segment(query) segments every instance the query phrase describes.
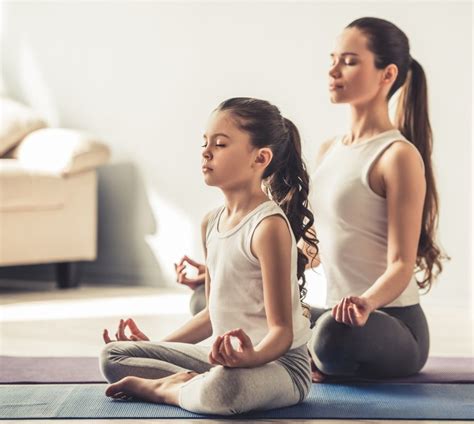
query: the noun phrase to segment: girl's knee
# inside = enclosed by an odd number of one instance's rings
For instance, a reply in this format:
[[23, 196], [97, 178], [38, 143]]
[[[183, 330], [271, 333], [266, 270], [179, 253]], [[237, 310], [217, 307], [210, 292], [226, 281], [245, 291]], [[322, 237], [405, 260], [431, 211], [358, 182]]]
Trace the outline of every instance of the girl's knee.
[[102, 349], [99, 356], [99, 364], [101, 372], [108, 382], [114, 382], [119, 379], [116, 373], [117, 363], [117, 359], [123, 356], [124, 353], [123, 344], [128, 342], [118, 342], [111, 342], [106, 344]]
[[203, 383], [198, 392], [198, 409], [194, 412], [222, 415], [233, 415], [243, 412], [243, 407], [240, 396], [243, 391], [241, 373], [236, 372], [232, 369], [218, 366], [211, 369], [207, 374]]

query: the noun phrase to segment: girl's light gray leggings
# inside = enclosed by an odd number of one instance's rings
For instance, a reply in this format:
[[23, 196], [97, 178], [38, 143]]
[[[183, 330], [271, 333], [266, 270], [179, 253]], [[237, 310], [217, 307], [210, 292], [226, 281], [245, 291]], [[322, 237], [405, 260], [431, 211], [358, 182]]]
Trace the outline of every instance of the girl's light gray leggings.
[[151, 379], [159, 379], [182, 371], [193, 371], [200, 373], [180, 387], [179, 402], [181, 407], [192, 412], [206, 414], [231, 415], [256, 410], [262, 410], [289, 406], [299, 403], [307, 397], [311, 385], [310, 364], [306, 345], [291, 350], [277, 360], [255, 368], [231, 368], [210, 364], [208, 360], [209, 346], [172, 342], [141, 342], [122, 341], [105, 344], [100, 357], [100, 368], [108, 382], [115, 382], [126, 376], [135, 376]]

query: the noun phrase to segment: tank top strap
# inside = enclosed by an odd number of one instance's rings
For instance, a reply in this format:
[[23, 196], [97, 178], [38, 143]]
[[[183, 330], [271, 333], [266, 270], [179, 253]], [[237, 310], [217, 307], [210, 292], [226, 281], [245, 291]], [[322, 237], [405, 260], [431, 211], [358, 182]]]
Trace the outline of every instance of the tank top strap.
[[211, 211], [208, 221], [206, 229], [206, 246], [212, 232], [216, 226], [217, 220], [220, 214], [224, 208], [226, 206], [219, 206]]

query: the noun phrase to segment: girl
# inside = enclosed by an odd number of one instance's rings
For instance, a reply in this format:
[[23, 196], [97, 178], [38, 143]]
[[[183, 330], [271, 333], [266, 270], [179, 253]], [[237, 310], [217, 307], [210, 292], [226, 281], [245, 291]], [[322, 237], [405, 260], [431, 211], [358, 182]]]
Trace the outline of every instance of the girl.
[[[427, 360], [429, 348], [429, 333], [426, 319], [419, 302], [419, 289], [429, 290], [436, 275], [442, 270], [440, 249], [434, 240], [438, 214], [438, 201], [431, 160], [432, 138], [428, 115], [426, 78], [422, 67], [410, 54], [408, 38], [400, 29], [388, 21], [375, 18], [360, 18], [349, 24], [338, 39], [331, 57], [332, 62], [329, 72], [329, 89], [331, 102], [349, 104], [352, 117], [350, 133], [325, 142], [319, 151], [317, 168], [312, 176], [313, 189], [310, 200], [315, 209], [315, 225], [321, 245], [320, 256], [327, 279], [327, 309], [312, 308], [313, 334], [309, 347], [313, 362], [314, 380], [321, 380], [325, 375], [373, 378], [402, 377], [418, 372]], [[395, 124], [389, 118], [388, 101], [400, 89]]]
[[[317, 250], [316, 239], [306, 234], [313, 223], [313, 216], [307, 207], [309, 178], [301, 157], [301, 145], [297, 128], [287, 119], [283, 118], [277, 108], [265, 101], [246, 98], [235, 98], [223, 102], [212, 115], [204, 139], [202, 168], [206, 184], [220, 188], [225, 195], [225, 205], [209, 213], [202, 223], [202, 235], [207, 267], [206, 278], [206, 307], [182, 327], [157, 344], [145, 341], [110, 341], [106, 329], [103, 337], [107, 343], [101, 355], [101, 370], [108, 381], [114, 383], [107, 388], [106, 395], [115, 398], [135, 397], [153, 402], [173, 404], [196, 413], [229, 415], [253, 410], [275, 408], [297, 404], [306, 398], [311, 384], [310, 365], [306, 345], [311, 336], [309, 320], [303, 314], [301, 301], [305, 294], [304, 269], [308, 259], [296, 246], [302, 237], [308, 245]], [[131, 322], [121, 322], [117, 339], [126, 340], [123, 327], [130, 325], [135, 340], [148, 340]], [[210, 337], [212, 332], [214, 340], [211, 348], [195, 344]]]

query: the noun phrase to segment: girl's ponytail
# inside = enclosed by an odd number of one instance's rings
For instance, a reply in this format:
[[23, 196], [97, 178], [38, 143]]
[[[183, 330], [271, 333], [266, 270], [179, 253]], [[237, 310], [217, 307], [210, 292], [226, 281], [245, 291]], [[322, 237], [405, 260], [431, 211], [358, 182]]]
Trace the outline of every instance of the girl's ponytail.
[[[288, 118], [283, 118], [284, 124], [287, 131], [286, 150], [283, 160], [272, 175], [267, 179], [266, 186], [273, 200], [277, 202], [286, 214], [297, 242], [302, 238], [310, 246], [315, 250], [310, 252], [316, 257], [318, 250], [317, 243], [319, 242], [313, 234], [309, 232], [314, 223], [314, 218], [312, 213], [308, 208], [308, 200], [310, 179], [303, 161], [300, 135], [295, 125]], [[303, 300], [307, 292], [305, 285], [306, 281], [304, 273], [308, 261], [307, 257], [298, 246], [297, 276], [300, 283], [300, 298]]]

